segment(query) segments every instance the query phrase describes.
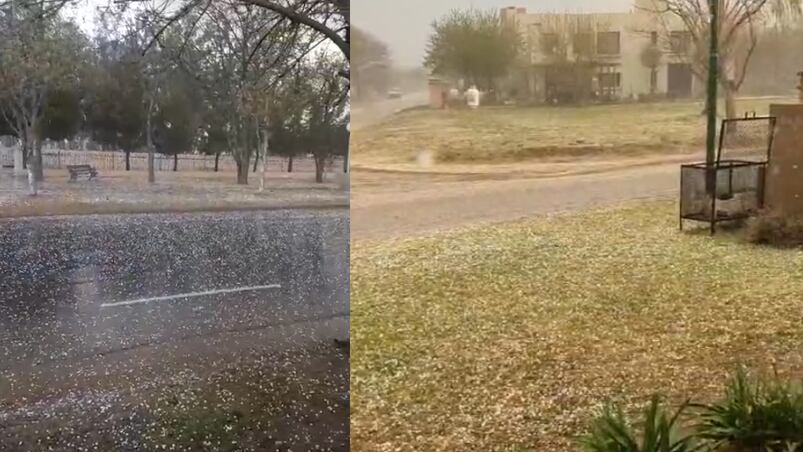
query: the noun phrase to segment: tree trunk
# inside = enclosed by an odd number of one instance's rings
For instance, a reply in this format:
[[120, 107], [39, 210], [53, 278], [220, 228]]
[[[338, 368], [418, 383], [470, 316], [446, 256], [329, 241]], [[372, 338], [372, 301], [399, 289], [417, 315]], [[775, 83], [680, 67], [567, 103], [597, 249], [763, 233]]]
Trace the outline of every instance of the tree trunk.
[[219, 152], [215, 154], [215, 161], [214, 172], [218, 172], [219, 168], [219, 162], [220, 154]]
[[178, 160], [178, 153], [174, 154], [173, 171], [176, 172], [177, 172]]
[[14, 166], [14, 174], [18, 176], [26, 174], [25, 168], [26, 158], [22, 140], [18, 140], [17, 147], [13, 148]]
[[236, 163], [237, 167], [237, 185], [248, 185], [248, 173], [249, 168], [248, 161], [242, 162], [238, 160]]
[[28, 169], [28, 174], [29, 192], [31, 196], [36, 196], [38, 193], [38, 183], [34, 174], [36, 165], [32, 162]]
[[737, 117], [736, 106], [736, 93], [734, 89], [730, 86], [726, 86], [724, 90], [725, 100], [725, 110], [727, 119], [732, 119]]
[[153, 99], [149, 99], [149, 104], [146, 125], [146, 137], [148, 152], [147, 162], [148, 170], [148, 183], [155, 183], [154, 152], [151, 122], [154, 105]]
[[35, 137], [35, 125], [26, 126], [25, 135], [25, 141], [24, 164], [28, 170], [29, 175], [32, 175], [36, 182], [40, 182], [44, 180], [42, 165], [42, 142]]
[[130, 171], [130, 150], [125, 150], [125, 171]]
[[258, 163], [260, 159], [260, 153], [257, 149], [253, 166], [252, 172], [256, 173], [258, 165]]
[[292, 173], [293, 171], [293, 157], [295, 157], [291, 154], [289, 157], [288, 162], [288, 173]]
[[27, 162], [27, 172], [29, 188], [29, 192], [31, 196], [36, 196], [38, 193], [38, 182], [36, 178], [36, 159], [33, 155], [33, 137], [32, 126], [25, 129], [25, 156], [28, 157]]
[[322, 183], [323, 181], [324, 170], [325, 162], [325, 157], [320, 157], [316, 155], [314, 159], [315, 161], [315, 179], [317, 183]]
[[41, 140], [34, 138], [34, 164], [34, 170], [33, 174], [37, 182], [41, 182], [44, 181], [43, 164], [42, 148], [42, 144]]
[[262, 158], [262, 172], [260, 182], [260, 191], [264, 191], [267, 173], [268, 165], [267, 167], [269, 144], [269, 140], [268, 133], [267, 129], [263, 129], [261, 136], [262, 144], [261, 142]]
[[155, 157], [154, 152], [151, 147], [148, 152], [147, 160], [148, 172], [148, 183], [155, 183]]

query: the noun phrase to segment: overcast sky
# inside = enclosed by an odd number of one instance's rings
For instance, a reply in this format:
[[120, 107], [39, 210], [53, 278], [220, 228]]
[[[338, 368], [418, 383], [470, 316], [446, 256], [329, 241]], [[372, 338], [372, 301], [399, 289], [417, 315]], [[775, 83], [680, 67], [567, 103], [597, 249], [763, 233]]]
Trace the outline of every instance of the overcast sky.
[[95, 33], [95, 24], [97, 16], [98, 7], [110, 5], [108, 0], [79, 0], [70, 4], [65, 8], [64, 13], [75, 21], [86, 33], [91, 34]]
[[631, 9], [632, 0], [352, 0], [352, 24], [368, 31], [382, 40], [389, 46], [395, 62], [404, 66], [418, 66], [422, 64], [426, 44], [431, 28], [432, 21], [455, 8], [497, 9], [510, 6], [526, 7], [529, 11], [544, 12], [603, 12], [626, 11]]

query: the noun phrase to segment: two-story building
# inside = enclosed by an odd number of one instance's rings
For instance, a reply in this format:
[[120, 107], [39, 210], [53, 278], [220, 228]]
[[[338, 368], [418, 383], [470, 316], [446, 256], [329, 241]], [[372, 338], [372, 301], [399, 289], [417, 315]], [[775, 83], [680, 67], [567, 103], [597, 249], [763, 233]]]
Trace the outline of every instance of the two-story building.
[[524, 50], [520, 63], [511, 80], [512, 90], [516, 97], [543, 102], [564, 102], [581, 101], [595, 98], [604, 100], [635, 99], [645, 96], [679, 98], [690, 97], [703, 87], [694, 78], [690, 62], [694, 51], [690, 35], [676, 17], [656, 14], [650, 0], [637, 0], [630, 11], [611, 13], [529, 13], [526, 8], [510, 7], [502, 9], [500, 16], [504, 26], [516, 27], [522, 36]]

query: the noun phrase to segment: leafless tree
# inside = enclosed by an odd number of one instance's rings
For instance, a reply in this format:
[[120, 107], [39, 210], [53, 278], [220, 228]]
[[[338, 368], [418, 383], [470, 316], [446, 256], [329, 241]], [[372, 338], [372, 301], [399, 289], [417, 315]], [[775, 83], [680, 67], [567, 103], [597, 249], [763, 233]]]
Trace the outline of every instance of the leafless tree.
[[348, 89], [337, 76], [336, 68], [343, 63], [339, 59], [329, 55], [322, 54], [310, 69], [310, 80], [307, 101], [308, 116], [306, 135], [306, 142], [315, 159], [316, 175], [316, 182], [323, 183], [323, 175], [326, 163], [336, 151], [345, 153], [348, 146], [348, 133], [346, 128], [348, 105], [347, 101]]
[[[350, 36], [349, 32], [350, 14], [350, 0], [234, 0], [223, 3], [233, 8], [249, 5], [272, 13], [294, 24], [303, 26], [321, 35], [335, 45], [343, 53], [346, 62], [350, 57]], [[200, 17], [212, 10], [212, 5], [222, 3], [215, 0], [162, 0], [156, 4], [148, 0], [114, 0], [115, 4], [125, 7], [135, 5], [143, 9], [148, 16], [153, 18], [153, 25], [157, 30], [155, 38], [183, 18], [193, 13]], [[347, 78], [349, 74], [348, 69], [342, 69], [340, 74]], [[142, 4], [149, 3], [151, 4], [143, 8]]]
[[[759, 29], [772, 21], [800, 12], [800, 0], [717, 0], [719, 7], [719, 39], [718, 46], [719, 55], [718, 82], [722, 88], [725, 99], [727, 117], [731, 118], [736, 116], [735, 98], [744, 81], [749, 69], [749, 65], [757, 45]], [[709, 60], [708, 47], [710, 32], [710, 0], [652, 0], [653, 6], [645, 8], [654, 14], [664, 36], [670, 36], [673, 31], [677, 32], [672, 23], [678, 18], [689, 35], [693, 45], [690, 52], [693, 73], [698, 80], [705, 81], [707, 77]]]
[[555, 14], [546, 16], [541, 23], [538, 36], [529, 36], [530, 45], [538, 49], [548, 63], [548, 80], [551, 85], [546, 89], [560, 91], [546, 94], [549, 96], [570, 95], [576, 101], [585, 101], [593, 91], [592, 82], [595, 70], [600, 63], [597, 53], [596, 32], [610, 30], [610, 24], [601, 18], [585, 14]]
[[3, 19], [0, 25], [0, 113], [22, 141], [23, 149], [31, 173], [32, 193], [36, 193], [36, 182], [44, 179], [39, 132], [45, 107], [50, 92], [77, 84], [86, 43], [85, 38], [75, 25], [59, 19], [57, 12], [66, 2], [46, 1], [20, 1], [3, 5]]
[[258, 150], [262, 150], [263, 163], [267, 150], [270, 110], [275, 101], [276, 87], [295, 67], [326, 39], [298, 24], [262, 8], [236, 1], [219, 0], [207, 5], [205, 9], [191, 11], [179, 21], [173, 24], [172, 35], [165, 39], [166, 34], [157, 34], [157, 43], [203, 86], [206, 102], [225, 118], [227, 141], [238, 168], [237, 183], [247, 184], [250, 158], [259, 159]]
[[356, 100], [364, 98], [366, 93], [384, 93], [388, 88], [392, 63], [387, 45], [375, 36], [356, 27], [352, 27], [353, 36], [351, 58], [351, 84], [354, 89], [352, 93], [352, 99]]

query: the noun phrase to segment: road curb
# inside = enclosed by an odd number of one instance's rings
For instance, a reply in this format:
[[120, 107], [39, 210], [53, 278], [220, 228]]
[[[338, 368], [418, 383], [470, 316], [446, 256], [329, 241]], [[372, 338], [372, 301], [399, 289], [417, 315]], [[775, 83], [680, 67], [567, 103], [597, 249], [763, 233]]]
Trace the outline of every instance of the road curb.
[[466, 178], [496, 180], [503, 179], [544, 179], [599, 174], [643, 167], [673, 164], [684, 164], [699, 161], [702, 157], [695, 155], [686, 155], [672, 158], [617, 164], [601, 168], [591, 168], [575, 170], [538, 172], [525, 170], [507, 171], [433, 171], [384, 168], [356, 165], [352, 165], [352, 171], [371, 173], [396, 174], [400, 175], [419, 176], [460, 177]]
[[334, 210], [351, 208], [349, 202], [322, 202], [317, 203], [295, 203], [283, 205], [247, 206], [193, 206], [185, 208], [165, 207], [146, 207], [140, 210], [125, 210], [93, 211], [89, 209], [83, 212], [67, 213], [52, 213], [48, 212], [19, 215], [5, 215], [0, 212], [0, 222], [5, 222], [30, 219], [49, 219], [71, 217], [122, 215], [145, 215], [203, 213], [215, 213], [290, 210]]

